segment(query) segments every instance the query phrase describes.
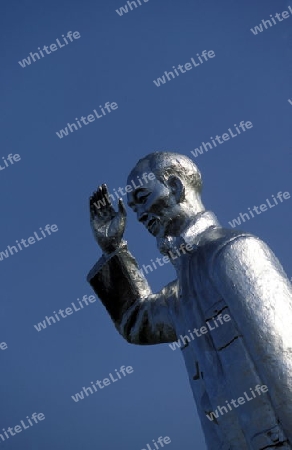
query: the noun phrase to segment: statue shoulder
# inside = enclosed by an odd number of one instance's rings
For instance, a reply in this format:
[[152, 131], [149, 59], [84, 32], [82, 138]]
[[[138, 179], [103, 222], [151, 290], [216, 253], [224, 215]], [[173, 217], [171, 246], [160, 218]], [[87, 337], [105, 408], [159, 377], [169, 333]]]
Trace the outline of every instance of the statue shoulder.
[[255, 240], [260, 242], [259, 238], [249, 233], [243, 231], [219, 227], [215, 227], [209, 229], [202, 235], [199, 243], [199, 247], [200, 251], [204, 254], [208, 261], [212, 261], [219, 252], [228, 244], [232, 242], [240, 239], [245, 241], [245, 238], [251, 238]]

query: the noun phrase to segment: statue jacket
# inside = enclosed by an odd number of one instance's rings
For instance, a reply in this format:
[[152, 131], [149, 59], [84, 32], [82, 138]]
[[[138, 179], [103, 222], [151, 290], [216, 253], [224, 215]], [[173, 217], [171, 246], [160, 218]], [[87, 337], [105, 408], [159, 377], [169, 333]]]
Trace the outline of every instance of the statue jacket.
[[[178, 257], [175, 263], [177, 278], [157, 293], [152, 293], [144, 275], [140, 272], [136, 261], [128, 250], [125, 241], [113, 254], [103, 255], [88, 274], [88, 281], [108, 311], [118, 331], [129, 343], [143, 345], [178, 342], [187, 368], [190, 383], [207, 444], [208, 450], [292, 449], [292, 291], [291, 284], [278, 260], [266, 244], [252, 234], [221, 228], [214, 213], [206, 211], [197, 216], [177, 241], [192, 245], [192, 250]], [[254, 387], [266, 385], [265, 393]], [[204, 333], [195, 334], [195, 329], [200, 330], [204, 326]], [[231, 320], [222, 322], [222, 316]]]

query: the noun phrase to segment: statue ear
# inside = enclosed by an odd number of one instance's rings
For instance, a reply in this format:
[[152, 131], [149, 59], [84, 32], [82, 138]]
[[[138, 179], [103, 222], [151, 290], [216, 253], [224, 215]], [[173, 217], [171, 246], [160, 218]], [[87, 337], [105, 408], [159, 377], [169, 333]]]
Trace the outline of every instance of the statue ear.
[[177, 202], [178, 203], [182, 202], [184, 200], [185, 196], [185, 188], [182, 182], [179, 177], [175, 176], [176, 175], [171, 175], [168, 180], [168, 184], [171, 190], [173, 195], [174, 195]]

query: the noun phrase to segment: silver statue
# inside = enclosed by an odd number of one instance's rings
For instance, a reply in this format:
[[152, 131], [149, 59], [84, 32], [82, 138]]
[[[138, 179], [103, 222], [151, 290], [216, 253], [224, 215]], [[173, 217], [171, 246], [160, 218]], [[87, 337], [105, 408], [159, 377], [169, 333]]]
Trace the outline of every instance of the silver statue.
[[[128, 177], [129, 186], [134, 179], [136, 188], [128, 189], [128, 204], [137, 215], [138, 219], [156, 239], [160, 252], [166, 256], [172, 253], [181, 256], [171, 259], [178, 277], [154, 295], [123, 239], [127, 213], [120, 199], [117, 212], [112, 207], [106, 185], [100, 186], [90, 199], [91, 226], [96, 240], [103, 251], [103, 255], [88, 274], [88, 281], [108, 311], [118, 331], [129, 343], [141, 345], [171, 343], [180, 339], [184, 341], [181, 347], [198, 413], [209, 450], [292, 449], [292, 288], [290, 282], [278, 260], [266, 244], [253, 235], [239, 231], [222, 228], [213, 213], [205, 210], [200, 195], [202, 184], [200, 171], [188, 157], [176, 153], [158, 152], [150, 154], [139, 161]], [[144, 174], [154, 174], [151, 179]]]

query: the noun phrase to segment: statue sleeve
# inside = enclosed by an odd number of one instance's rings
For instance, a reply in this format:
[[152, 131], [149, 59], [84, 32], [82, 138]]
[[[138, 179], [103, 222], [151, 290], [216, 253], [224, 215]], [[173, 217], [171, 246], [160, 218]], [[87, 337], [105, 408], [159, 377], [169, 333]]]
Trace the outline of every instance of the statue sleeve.
[[106, 308], [120, 334], [130, 343], [142, 345], [145, 344], [154, 344], [172, 342], [177, 339], [172, 318], [172, 311], [177, 297], [177, 285], [176, 280], [165, 287], [158, 294], [153, 294], [144, 275], [140, 272], [136, 261], [129, 251], [124, 241], [115, 252], [108, 256], [103, 255], [91, 270], [87, 276], [87, 280]]

